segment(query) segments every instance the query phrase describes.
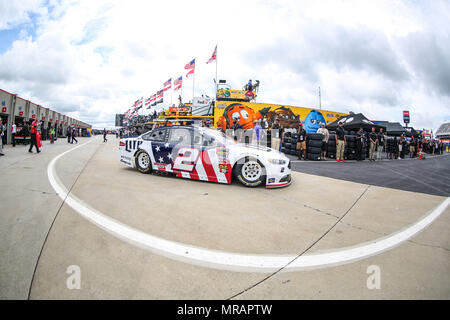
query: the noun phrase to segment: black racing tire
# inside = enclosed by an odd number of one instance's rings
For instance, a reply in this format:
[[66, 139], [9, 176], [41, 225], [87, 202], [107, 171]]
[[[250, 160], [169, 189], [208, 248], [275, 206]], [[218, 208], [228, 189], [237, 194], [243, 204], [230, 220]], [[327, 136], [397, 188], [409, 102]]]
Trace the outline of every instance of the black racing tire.
[[314, 147], [321, 148], [322, 146], [322, 141], [316, 140], [309, 140], [307, 143], [309, 148], [310, 147]]
[[318, 154], [308, 154], [308, 156], [307, 156], [309, 160], [316, 161], [320, 161], [321, 159], [321, 155], [320, 153]]
[[308, 147], [308, 153], [311, 154], [318, 154], [320, 155], [322, 150], [320, 149], [322, 148], [312, 147]]
[[347, 147], [351, 149], [356, 149], [356, 143], [354, 142], [347, 142]]
[[234, 168], [234, 172], [236, 177], [244, 186], [249, 187], [256, 187], [264, 183], [266, 179], [266, 173], [265, 168], [258, 159], [248, 156], [238, 161]]
[[309, 133], [311, 134], [307, 134], [307, 139], [310, 140], [323, 140], [323, 135], [319, 133]]
[[352, 135], [345, 135], [345, 138], [347, 142], [355, 142], [356, 140], [356, 136]]
[[151, 173], [152, 169], [151, 159], [147, 152], [143, 150], [139, 150], [135, 155], [135, 164], [138, 171], [145, 174]]

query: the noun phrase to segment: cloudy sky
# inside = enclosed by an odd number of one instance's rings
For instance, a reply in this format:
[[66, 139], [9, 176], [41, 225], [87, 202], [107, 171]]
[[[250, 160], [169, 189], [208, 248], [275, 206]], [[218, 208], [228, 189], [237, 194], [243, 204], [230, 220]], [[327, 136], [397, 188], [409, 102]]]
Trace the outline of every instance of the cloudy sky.
[[[450, 2], [445, 0], [373, 1], [311, 1], [198, 1], [24, 0], [18, 1], [0, 0], [0, 88], [16, 93], [25, 98], [99, 127], [114, 125], [114, 114], [124, 112], [140, 97], [147, 97], [159, 90], [167, 79], [186, 75], [185, 64], [196, 57], [195, 95], [214, 93], [215, 64], [205, 64], [218, 43], [218, 71], [220, 79], [225, 79], [235, 88], [241, 88], [248, 79], [260, 79], [261, 85], [257, 101], [318, 108], [318, 86], [322, 93], [322, 108], [342, 112], [362, 112], [371, 120], [402, 121], [402, 110], [410, 110], [412, 127], [436, 129], [450, 115]], [[184, 80], [183, 100], [192, 99], [192, 77]], [[169, 94], [164, 104], [171, 102]]]

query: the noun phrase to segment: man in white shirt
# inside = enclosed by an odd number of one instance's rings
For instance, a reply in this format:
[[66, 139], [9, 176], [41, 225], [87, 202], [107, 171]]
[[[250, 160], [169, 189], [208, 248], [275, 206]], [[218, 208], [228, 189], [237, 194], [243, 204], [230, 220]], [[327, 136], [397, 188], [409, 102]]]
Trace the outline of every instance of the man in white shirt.
[[14, 148], [15, 146], [15, 137], [17, 129], [16, 125], [14, 124], [16, 123], [12, 123], [11, 129], [12, 137], [12, 144]]
[[319, 133], [323, 135], [321, 151], [322, 155], [321, 159], [323, 160], [327, 160], [326, 159], [327, 146], [329, 138], [329, 133], [328, 129], [325, 128], [325, 124], [323, 124], [322, 123], [321, 128], [318, 129], [317, 133]]

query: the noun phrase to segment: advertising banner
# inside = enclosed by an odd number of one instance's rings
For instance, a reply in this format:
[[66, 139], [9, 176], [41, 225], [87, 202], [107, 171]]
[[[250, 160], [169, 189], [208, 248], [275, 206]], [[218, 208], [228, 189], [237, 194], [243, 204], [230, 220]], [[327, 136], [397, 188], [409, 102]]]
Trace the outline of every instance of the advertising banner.
[[192, 107], [192, 115], [195, 116], [207, 116], [211, 114], [212, 110], [211, 106], [212, 100], [211, 98], [203, 97], [194, 97]]
[[410, 116], [409, 111], [403, 111], [403, 119], [405, 124], [411, 123], [410, 122]]
[[252, 91], [242, 90], [218, 89], [217, 94], [217, 98], [220, 99], [232, 99], [249, 100], [254, 99], [255, 95]]
[[348, 114], [332, 111], [275, 104], [271, 104], [247, 102], [217, 101], [214, 113], [214, 121], [215, 127], [229, 129], [233, 123], [233, 119], [237, 119], [239, 124], [245, 129], [250, 129], [254, 127], [256, 120], [261, 120], [264, 128], [270, 126], [278, 118], [282, 127], [287, 128], [298, 128], [300, 122], [302, 122], [303, 126], [308, 133], [312, 133], [316, 132], [322, 123], [327, 124], [335, 121], [339, 118]]

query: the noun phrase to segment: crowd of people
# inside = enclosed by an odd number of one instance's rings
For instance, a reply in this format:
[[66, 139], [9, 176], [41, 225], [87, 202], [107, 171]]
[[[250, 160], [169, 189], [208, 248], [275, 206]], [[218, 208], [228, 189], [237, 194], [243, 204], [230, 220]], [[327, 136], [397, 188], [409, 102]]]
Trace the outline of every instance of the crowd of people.
[[[335, 157], [337, 162], [345, 162], [345, 151], [347, 147], [347, 138], [352, 135], [356, 142], [356, 152], [355, 159], [359, 161], [363, 160], [363, 154], [367, 151], [368, 161], [373, 161], [385, 159], [399, 159], [420, 157], [426, 153], [434, 155], [444, 153], [444, 144], [437, 139], [427, 139], [420, 137], [407, 137], [403, 134], [399, 136], [388, 136], [381, 127], [377, 132], [374, 126], [369, 132], [360, 127], [358, 131], [351, 134], [343, 128], [343, 123], [340, 123], [334, 132], [330, 132], [323, 123], [316, 133], [322, 134], [321, 155], [321, 160], [328, 160], [328, 154], [327, 147], [332, 137], [336, 146], [336, 152]], [[283, 128], [278, 119], [266, 128], [262, 129], [261, 121], [255, 121], [253, 129], [246, 130], [239, 124], [237, 119], [234, 119], [230, 129], [222, 131], [236, 142], [241, 143], [269, 146], [280, 151], [282, 150], [281, 146], [284, 141], [285, 133], [290, 132], [296, 135], [289, 134], [290, 137], [295, 136], [297, 147], [298, 159], [308, 160], [307, 155], [308, 150], [307, 143], [308, 135], [301, 122], [297, 129]]]
[[[18, 124], [12, 123], [10, 128], [11, 132], [11, 138], [12, 146], [15, 147], [18, 143], [29, 144], [28, 152], [33, 153], [33, 147], [37, 153], [41, 153], [42, 140], [50, 140], [50, 144], [54, 144], [58, 137], [59, 136], [63, 136], [63, 131], [62, 126], [58, 126], [57, 124], [50, 124], [48, 128], [45, 129], [44, 122], [33, 119], [28, 122]], [[81, 136], [81, 129], [74, 126], [69, 126], [66, 130], [67, 139], [68, 143], [78, 142], [76, 138], [77, 136]], [[3, 149], [3, 138], [6, 134], [7, 127], [2, 123], [2, 119], [0, 119], [0, 156], [4, 156]]]

